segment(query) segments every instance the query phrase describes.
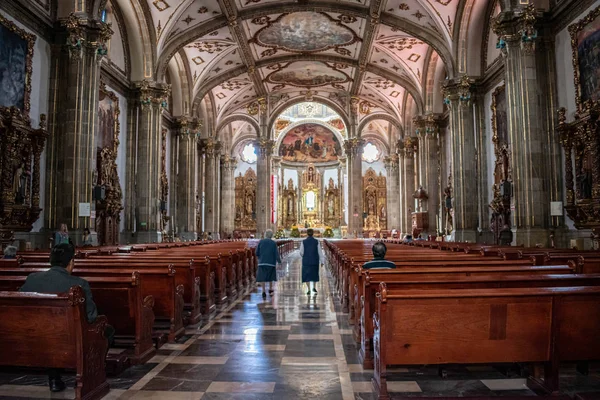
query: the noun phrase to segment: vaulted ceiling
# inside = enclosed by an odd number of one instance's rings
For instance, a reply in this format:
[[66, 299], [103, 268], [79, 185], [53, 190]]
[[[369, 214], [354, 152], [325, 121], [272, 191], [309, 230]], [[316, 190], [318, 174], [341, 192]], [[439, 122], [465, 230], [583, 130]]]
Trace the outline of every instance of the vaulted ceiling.
[[456, 24], [466, 5], [473, 4], [475, 0], [339, 0], [335, 1], [307, 0], [288, 1], [272, 0], [146, 0], [154, 29], [158, 78], [165, 73], [175, 57], [180, 74], [187, 77], [191, 106], [196, 112], [203, 100], [211, 107], [217, 123], [233, 113], [248, 114], [248, 106], [256, 103], [257, 99], [266, 99], [271, 110], [289, 100], [318, 98], [325, 99], [345, 109], [352, 97], [359, 97], [360, 119], [375, 113], [385, 113], [401, 120], [408, 106], [423, 111], [429, 85], [433, 84], [434, 74], [454, 75]]

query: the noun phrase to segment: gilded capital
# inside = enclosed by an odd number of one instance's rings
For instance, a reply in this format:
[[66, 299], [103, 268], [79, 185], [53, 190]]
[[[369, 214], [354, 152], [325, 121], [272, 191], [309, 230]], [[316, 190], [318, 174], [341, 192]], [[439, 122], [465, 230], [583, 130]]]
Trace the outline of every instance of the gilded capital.
[[171, 85], [147, 80], [143, 80], [143, 81], [135, 83], [135, 88], [137, 92], [139, 101], [143, 108], [154, 107], [159, 107], [166, 108], [168, 104], [166, 103], [171, 92]]

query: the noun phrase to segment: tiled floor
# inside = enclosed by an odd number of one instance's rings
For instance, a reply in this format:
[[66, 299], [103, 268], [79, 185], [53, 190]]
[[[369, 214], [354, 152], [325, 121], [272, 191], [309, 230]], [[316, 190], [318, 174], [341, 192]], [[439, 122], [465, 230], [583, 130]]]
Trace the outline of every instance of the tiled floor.
[[[311, 399], [328, 400], [373, 399], [370, 382], [372, 371], [364, 371], [358, 362], [356, 345], [352, 337], [346, 314], [341, 313], [336, 297], [332, 296], [326, 271], [322, 270], [317, 296], [307, 296], [300, 284], [300, 260], [297, 253], [291, 253], [278, 273], [279, 280], [274, 297], [263, 300], [259, 289], [254, 289], [223, 312], [207, 325], [187, 328], [186, 336], [177, 343], [163, 346], [149, 363], [129, 369], [118, 377], [109, 379], [112, 392], [104, 399], [158, 399], [162, 400], [231, 399], [261, 400], [266, 399]], [[493, 396], [536, 395], [525, 386], [525, 381], [511, 368], [500, 369], [487, 366], [448, 366], [446, 380], [439, 376], [437, 367], [426, 366], [418, 368], [393, 368], [389, 370], [388, 387], [394, 397], [403, 396], [419, 397], [470, 396], [480, 395]], [[50, 396], [45, 375], [5, 370], [0, 375], [0, 399], [32, 399], [47, 398], [70, 399], [74, 397], [72, 389]], [[560, 382], [567, 393], [600, 390], [600, 374], [593, 373], [586, 377], [576, 373], [574, 368], [566, 368]], [[71, 387], [74, 381], [73, 377], [65, 377]]]

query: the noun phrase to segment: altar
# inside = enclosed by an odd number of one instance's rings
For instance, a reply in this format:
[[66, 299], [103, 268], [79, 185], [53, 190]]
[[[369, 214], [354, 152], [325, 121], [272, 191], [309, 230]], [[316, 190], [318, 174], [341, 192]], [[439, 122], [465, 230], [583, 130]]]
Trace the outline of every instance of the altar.
[[281, 229], [290, 229], [294, 226], [298, 227], [302, 236], [306, 229], [311, 228], [318, 234], [323, 234], [327, 228], [336, 228], [340, 227], [342, 199], [339, 186], [331, 177], [325, 182], [323, 175], [313, 164], [309, 164], [305, 170], [299, 172], [299, 183], [296, 187], [290, 178], [287, 183], [280, 188], [279, 193], [278, 205], [280, 218], [278, 222]]

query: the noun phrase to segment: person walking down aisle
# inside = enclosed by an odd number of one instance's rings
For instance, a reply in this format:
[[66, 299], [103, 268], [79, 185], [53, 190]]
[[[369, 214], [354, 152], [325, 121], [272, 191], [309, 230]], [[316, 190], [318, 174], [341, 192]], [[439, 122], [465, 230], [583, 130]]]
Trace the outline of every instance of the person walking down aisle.
[[324, 263], [324, 258], [322, 250], [318, 240], [313, 237], [314, 231], [310, 227], [307, 231], [308, 237], [301, 242], [300, 250], [300, 254], [302, 257], [302, 282], [307, 284], [307, 290], [306, 294], [310, 296], [310, 282], [314, 283], [313, 284], [312, 292], [317, 293], [316, 284], [319, 280], [319, 266]]
[[265, 233], [265, 238], [258, 243], [256, 250], [256, 255], [258, 259], [258, 268], [256, 281], [262, 283], [262, 297], [266, 299], [266, 292], [265, 290], [266, 282], [269, 282], [269, 295], [273, 296], [273, 282], [277, 281], [276, 264], [281, 262], [280, 254], [279, 253], [276, 242], [272, 240], [273, 234], [273, 230], [267, 230]]

